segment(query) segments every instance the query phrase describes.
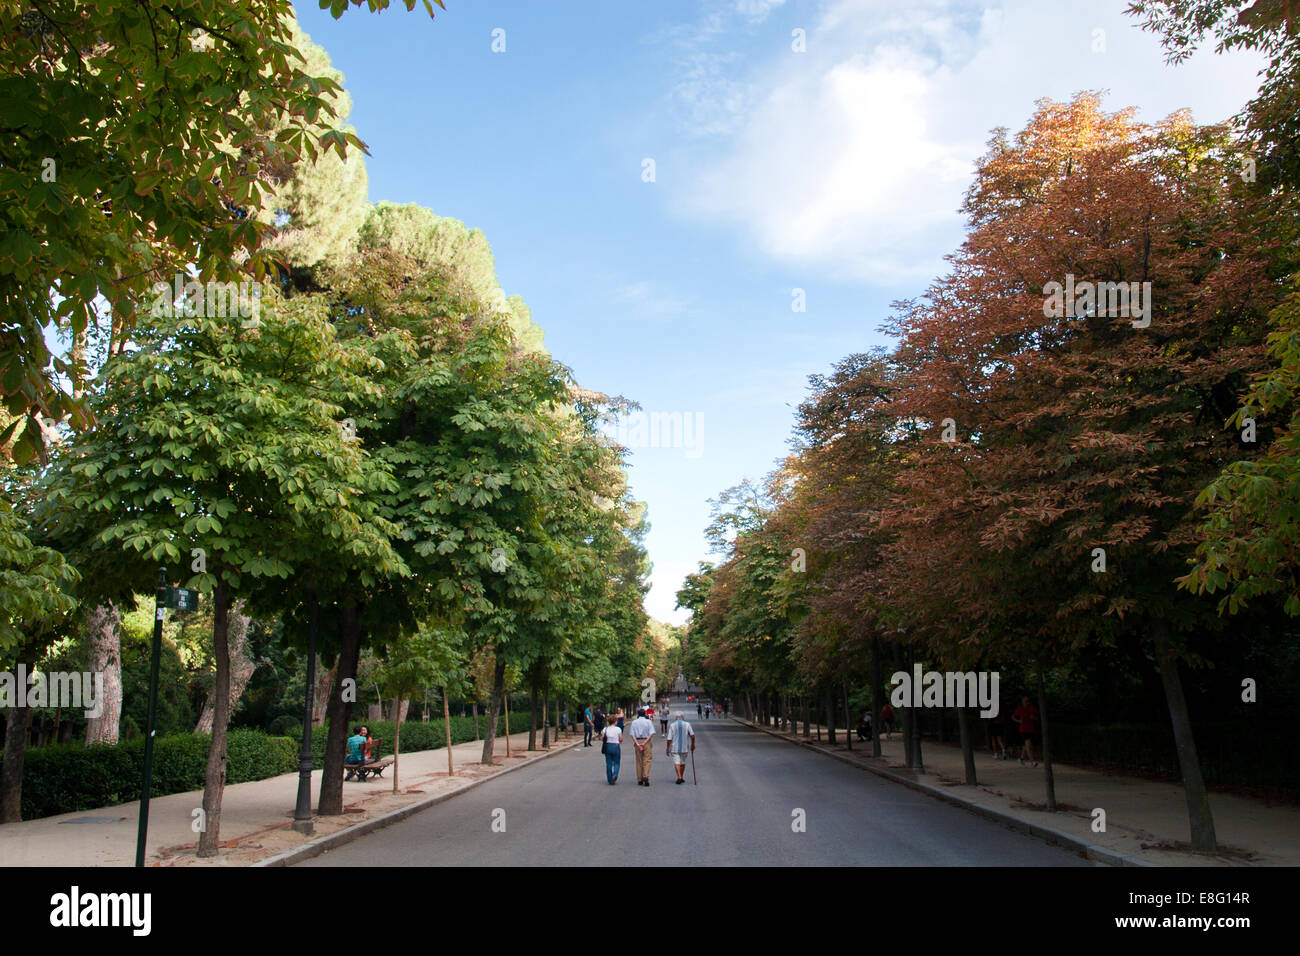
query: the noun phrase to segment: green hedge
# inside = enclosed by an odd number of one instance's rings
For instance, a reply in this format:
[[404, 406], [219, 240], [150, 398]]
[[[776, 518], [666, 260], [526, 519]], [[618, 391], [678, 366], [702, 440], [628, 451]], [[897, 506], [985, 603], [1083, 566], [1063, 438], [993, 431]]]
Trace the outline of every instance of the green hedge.
[[[111, 746], [58, 745], [28, 749], [24, 761], [21, 812], [25, 820], [116, 805], [139, 799], [143, 772], [144, 739], [135, 739]], [[271, 737], [257, 730], [237, 729], [228, 733], [227, 783], [247, 782], [294, 771], [297, 767], [297, 743], [289, 737]], [[179, 734], [156, 738], [151, 796], [161, 796], [203, 788], [210, 739], [207, 735]]]
[[[401, 729], [401, 751], [405, 753], [442, 748], [446, 745], [443, 719], [427, 721], [403, 721]], [[480, 739], [487, 726], [487, 717], [480, 715], [478, 721], [479, 729], [476, 734], [474, 718], [455, 716], [450, 717], [453, 745]], [[364, 724], [369, 728], [371, 737], [381, 739], [381, 744], [377, 753], [372, 751], [373, 756], [391, 755], [393, 751], [394, 723], [390, 721], [369, 721]], [[312, 730], [313, 765], [316, 770], [322, 768], [328, 732], [328, 723]], [[301, 726], [297, 725], [290, 732], [297, 748], [301, 746]], [[504, 720], [498, 719], [497, 737], [505, 735]], [[352, 728], [363, 721], [354, 720], [349, 723], [349, 737]], [[517, 734], [521, 728], [512, 719], [512, 731]], [[521, 729], [528, 729], [526, 715]], [[556, 728], [551, 728], [552, 739]]]
[[[111, 746], [55, 745], [28, 749], [25, 754], [21, 813], [25, 820], [122, 804], [139, 799], [143, 770], [144, 740], [140, 737]], [[301, 725], [293, 727], [292, 736], [270, 736], [257, 729], [234, 729], [228, 733], [226, 783], [235, 784], [297, 771], [301, 737]], [[155, 739], [152, 797], [203, 789], [210, 737], [186, 733]], [[446, 745], [442, 719], [426, 722], [402, 722], [401, 743], [403, 752], [437, 749]], [[451, 717], [452, 743], [463, 743], [477, 739], [473, 717]], [[393, 753], [393, 722], [368, 722], [372, 737], [382, 739], [379, 756]], [[313, 728], [312, 746], [315, 769], [322, 768], [328, 727]], [[498, 720], [498, 736], [504, 736], [504, 721]], [[487, 718], [479, 716], [480, 734]]]

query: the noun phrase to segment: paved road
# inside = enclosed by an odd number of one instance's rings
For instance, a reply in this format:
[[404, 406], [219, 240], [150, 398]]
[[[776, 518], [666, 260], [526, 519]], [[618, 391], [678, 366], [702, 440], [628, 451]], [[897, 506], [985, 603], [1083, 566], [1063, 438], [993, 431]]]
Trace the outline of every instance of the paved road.
[[[576, 748], [482, 785], [409, 818], [300, 865], [309, 866], [401, 865], [672, 865], [966, 865], [1061, 866], [1093, 865], [1074, 855], [864, 771], [727, 720], [696, 720], [698, 785], [674, 786], [675, 776], [658, 734], [649, 788], [636, 786], [632, 744], [625, 744], [620, 782], [609, 787], [598, 746]], [[795, 808], [805, 811], [806, 832], [793, 832]], [[494, 810], [504, 810], [505, 832], [492, 831]]]

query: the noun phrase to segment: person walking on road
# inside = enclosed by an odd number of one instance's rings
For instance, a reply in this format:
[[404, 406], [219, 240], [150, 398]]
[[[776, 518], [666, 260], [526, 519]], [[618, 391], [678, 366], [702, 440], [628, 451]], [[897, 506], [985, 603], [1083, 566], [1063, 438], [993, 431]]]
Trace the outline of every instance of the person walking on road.
[[593, 730], [594, 728], [592, 706], [587, 706], [584, 711], [584, 746], [589, 748], [592, 744]]
[[605, 755], [607, 781], [609, 785], [616, 785], [619, 774], [621, 762], [621, 750], [622, 730], [617, 725], [616, 718], [612, 715], [607, 718], [607, 725], [601, 734], [603, 743], [602, 751]]
[[684, 720], [684, 715], [680, 712], [675, 715], [675, 720], [670, 727], [666, 739], [666, 754], [672, 760], [676, 773], [676, 785], [684, 784], [684, 771], [689, 755], [695, 748], [695, 737], [692, 726]]
[[697, 716], [703, 716], [703, 711], [702, 704], [697, 702]]
[[661, 703], [659, 713], [661, 733], [667, 735], [670, 717], [669, 716], [669, 707], [667, 703]]
[[652, 755], [651, 739], [655, 732], [653, 722], [647, 716], [645, 708], [638, 708], [637, 717], [630, 725], [630, 733], [633, 739], [635, 750], [637, 778], [637, 786], [649, 786]]

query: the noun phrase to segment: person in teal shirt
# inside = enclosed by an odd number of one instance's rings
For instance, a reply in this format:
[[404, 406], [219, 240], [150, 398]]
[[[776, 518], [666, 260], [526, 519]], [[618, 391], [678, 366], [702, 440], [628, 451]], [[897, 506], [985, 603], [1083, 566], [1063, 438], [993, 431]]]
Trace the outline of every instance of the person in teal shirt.
[[[353, 735], [347, 739], [348, 752], [345, 758], [345, 765], [360, 766], [365, 760], [363, 752], [367, 739], [361, 732], [360, 725], [354, 727]], [[355, 773], [355, 769], [348, 771], [347, 777], [352, 777]]]

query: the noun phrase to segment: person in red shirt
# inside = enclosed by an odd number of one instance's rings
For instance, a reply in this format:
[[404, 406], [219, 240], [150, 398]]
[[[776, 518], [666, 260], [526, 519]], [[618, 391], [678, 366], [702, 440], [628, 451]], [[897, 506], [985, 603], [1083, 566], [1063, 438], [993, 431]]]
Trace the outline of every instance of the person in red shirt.
[[1034, 750], [1034, 738], [1037, 732], [1037, 725], [1039, 718], [1039, 711], [1030, 701], [1029, 696], [1023, 696], [1021, 704], [1012, 714], [1012, 719], [1018, 723], [1023, 742], [1020, 758], [1022, 766], [1026, 761], [1026, 754], [1034, 767], [1038, 766]]

